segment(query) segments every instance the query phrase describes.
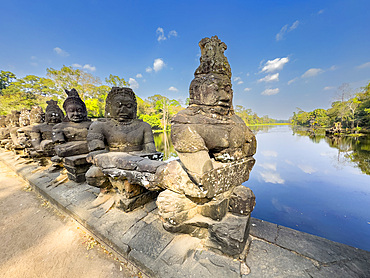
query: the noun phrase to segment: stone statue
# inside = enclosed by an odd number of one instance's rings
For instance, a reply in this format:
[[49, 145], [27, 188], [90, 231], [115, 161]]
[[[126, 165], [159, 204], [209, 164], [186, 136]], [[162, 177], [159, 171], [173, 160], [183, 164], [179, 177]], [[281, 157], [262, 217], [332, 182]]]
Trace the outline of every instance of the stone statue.
[[255, 204], [255, 198], [253, 192], [241, 184], [249, 178], [249, 174], [255, 162], [253, 156], [256, 151], [256, 140], [254, 135], [241, 118], [235, 115], [232, 105], [233, 92], [231, 82], [231, 69], [224, 52], [227, 46], [215, 37], [202, 39], [199, 44], [201, 51], [200, 65], [195, 72], [195, 77], [191, 83], [189, 91], [190, 96], [189, 107], [181, 111], [172, 118], [171, 125], [171, 138], [179, 159], [162, 166], [157, 173], [159, 186], [167, 189], [158, 195], [157, 204], [164, 227], [167, 231], [188, 233], [194, 236], [207, 239], [205, 244], [210, 248], [219, 250], [229, 255], [238, 257], [243, 251], [248, 237], [250, 214]]
[[[61, 122], [64, 116], [64, 114], [57, 104], [57, 101], [49, 100], [47, 104], [45, 116], [45, 122], [32, 126], [32, 129], [30, 133], [31, 143], [36, 152], [31, 155], [34, 156], [47, 156], [51, 157], [51, 156], [55, 155], [54, 147], [54, 143], [52, 141], [52, 129], [54, 125]], [[33, 117], [31, 111], [31, 120]]]
[[[30, 112], [31, 111], [26, 108], [22, 108], [21, 110], [18, 118], [18, 122], [14, 124], [13, 123], [10, 129], [10, 136], [12, 141], [13, 147], [13, 149], [24, 149], [24, 145], [26, 140], [26, 138], [23, 133], [24, 132], [20, 132], [20, 134], [18, 134], [18, 130], [22, 131], [22, 128], [24, 128], [30, 124]], [[12, 121], [16, 120], [17, 116], [13, 114], [13, 110], [11, 119]]]
[[80, 183], [85, 180], [85, 172], [87, 171], [91, 164], [86, 162], [86, 158], [88, 151], [86, 138], [91, 122], [87, 116], [87, 112], [86, 105], [79, 96], [77, 90], [73, 89], [71, 91], [65, 90], [68, 96], [64, 102], [63, 105], [66, 115], [62, 122], [55, 125], [52, 130], [52, 141], [56, 144], [55, 149], [56, 155], [52, 159], [53, 162], [60, 162], [63, 158], [63, 165], [66, 169], [69, 178]]
[[32, 147], [31, 133], [34, 126], [44, 122], [44, 118], [45, 114], [40, 106], [34, 106], [30, 109], [32, 110], [22, 109], [20, 117], [20, 127], [17, 131], [18, 149], [26, 149], [24, 154], [24, 152], [23, 151], [23, 155], [27, 155], [26, 153], [29, 152]]
[[125, 88], [113, 87], [107, 97], [106, 101], [105, 114], [107, 121], [95, 121], [90, 127], [88, 137], [90, 151], [102, 150], [124, 152], [142, 152], [149, 153], [156, 152], [151, 126], [141, 120], [137, 119], [137, 104], [134, 92], [129, 88]]
[[85, 104], [79, 96], [77, 91], [73, 88], [71, 91], [65, 90], [68, 96], [63, 105], [66, 115], [63, 122], [55, 125], [52, 130], [53, 134], [52, 138], [53, 142], [60, 144], [56, 146], [56, 153], [59, 157], [63, 157], [75, 155], [88, 153], [87, 143], [86, 138], [89, 126], [91, 125], [91, 121], [87, 117], [87, 110]]
[[13, 139], [15, 135], [16, 137], [16, 131], [19, 127], [19, 120], [20, 112], [18, 111], [13, 110], [11, 113], [7, 115], [5, 119], [5, 123], [6, 127], [4, 127], [1, 131], [1, 146], [4, 146], [7, 150], [14, 148], [11, 136], [11, 131], [13, 131]]
[[152, 188], [150, 180], [154, 178], [154, 174], [157, 168], [164, 163], [152, 159], [156, 159], [160, 158], [161, 153], [156, 152], [152, 131], [150, 125], [137, 118], [137, 103], [135, 95], [131, 88], [127, 88], [113, 87], [109, 93], [106, 100], [105, 112], [106, 120], [94, 122], [90, 127], [87, 139], [90, 152], [88, 160], [94, 164], [86, 174], [86, 179], [89, 184], [101, 188], [101, 193], [113, 195], [116, 199], [116, 206], [126, 211], [131, 210], [143, 204], [152, 198], [153, 194], [147, 190], [157, 191], [158, 187]]

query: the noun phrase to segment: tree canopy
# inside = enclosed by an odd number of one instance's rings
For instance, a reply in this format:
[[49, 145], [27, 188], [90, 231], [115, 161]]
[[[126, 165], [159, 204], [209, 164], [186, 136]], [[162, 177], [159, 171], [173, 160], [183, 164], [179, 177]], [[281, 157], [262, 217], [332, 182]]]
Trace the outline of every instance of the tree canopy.
[[365, 87], [361, 88], [360, 92], [353, 94], [350, 91], [348, 84], [341, 85], [338, 89], [337, 100], [333, 101], [329, 109], [316, 109], [310, 112], [306, 112], [299, 108], [297, 108], [298, 111], [293, 113], [293, 117], [291, 118], [291, 122], [296, 125], [309, 126], [315, 126], [330, 127], [334, 125], [334, 123], [339, 122], [346, 128], [370, 128], [370, 83]]

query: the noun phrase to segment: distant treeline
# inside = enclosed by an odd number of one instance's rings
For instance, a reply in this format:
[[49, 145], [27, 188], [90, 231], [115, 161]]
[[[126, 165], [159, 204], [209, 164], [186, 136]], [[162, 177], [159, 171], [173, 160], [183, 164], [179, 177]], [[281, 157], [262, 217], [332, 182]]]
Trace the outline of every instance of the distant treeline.
[[294, 112], [293, 116], [291, 119], [292, 124], [310, 127], [314, 126], [329, 127], [333, 126], [335, 123], [340, 122], [343, 128], [359, 129], [363, 128], [370, 129], [370, 83], [365, 87], [361, 88], [361, 91], [355, 94], [351, 94], [348, 84], [343, 84], [338, 90], [338, 100], [333, 102], [328, 110], [322, 109], [316, 109], [310, 112], [306, 112], [298, 108], [298, 112]]
[[[68, 89], [75, 88], [79, 93], [86, 105], [89, 117], [94, 118], [104, 117], [105, 99], [112, 86], [123, 87], [131, 85], [123, 78], [110, 74], [103, 82], [97, 77], [80, 69], [76, 69], [72, 67], [63, 66], [60, 70], [51, 68], [47, 68], [47, 78], [32, 75], [28, 75], [22, 78], [18, 78], [10, 71], [0, 71], [0, 115], [5, 115], [9, 113], [13, 110], [20, 110], [23, 108], [30, 108], [33, 106], [38, 105], [45, 109], [47, 100], [54, 99], [61, 105], [67, 96], [63, 89]], [[137, 96], [138, 108], [138, 118], [142, 119], [150, 124], [154, 129], [163, 130], [169, 129], [171, 117], [184, 108], [178, 100], [168, 98], [159, 94], [157, 94], [144, 100]], [[249, 109], [244, 108], [243, 106], [237, 105], [236, 112], [247, 124], [251, 125], [256, 124], [275, 123], [279, 121], [271, 119], [267, 116], [259, 117]]]

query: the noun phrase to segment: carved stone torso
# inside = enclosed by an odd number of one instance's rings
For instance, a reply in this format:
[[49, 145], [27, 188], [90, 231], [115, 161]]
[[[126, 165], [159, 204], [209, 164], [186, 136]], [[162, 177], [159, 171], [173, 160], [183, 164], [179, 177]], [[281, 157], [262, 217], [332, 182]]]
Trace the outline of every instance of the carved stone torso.
[[92, 122], [90, 121], [85, 121], [77, 123], [71, 122], [64, 122], [57, 124], [53, 127], [53, 141], [67, 142], [76, 141], [82, 141], [86, 140], [88, 130]]
[[109, 151], [129, 152], [136, 151], [142, 151], [145, 144], [153, 142], [153, 137], [150, 125], [138, 119], [135, 119], [128, 123], [121, 123], [113, 119], [109, 119], [105, 121], [98, 121], [93, 123], [90, 128], [89, 135], [89, 139], [103, 140]]
[[172, 130], [171, 134], [175, 149], [178, 151], [186, 153], [192, 153], [203, 150], [207, 151], [217, 159], [219, 153], [225, 154], [227, 153], [231, 156], [236, 155], [235, 159], [254, 154], [256, 147], [255, 138], [251, 130], [245, 124], [241, 118], [234, 114], [230, 116], [223, 116], [204, 113], [198, 109], [191, 106], [186, 109], [181, 111], [172, 118]]

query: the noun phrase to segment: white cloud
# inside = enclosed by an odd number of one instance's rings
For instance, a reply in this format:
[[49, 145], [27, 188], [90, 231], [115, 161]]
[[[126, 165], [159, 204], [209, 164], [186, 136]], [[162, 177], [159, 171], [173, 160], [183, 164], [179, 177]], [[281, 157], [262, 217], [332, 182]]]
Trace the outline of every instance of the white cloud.
[[263, 180], [267, 183], [280, 184], [284, 184], [285, 182], [285, 180], [281, 178], [280, 174], [275, 172], [269, 172], [265, 171], [267, 172], [260, 172], [260, 174]]
[[234, 77], [233, 80], [235, 82], [239, 80], [241, 80], [241, 78], [239, 77]]
[[332, 90], [336, 88], [332, 86], [326, 86], [326, 88], [325, 86], [323, 90]]
[[96, 67], [89, 64], [85, 64], [82, 68], [93, 72], [96, 71]]
[[175, 87], [171, 86], [171, 87], [167, 89], [170, 91], [178, 92], [178, 89]]
[[284, 25], [281, 29], [277, 35], [276, 33], [276, 40], [278, 41], [283, 39], [283, 35], [287, 32], [288, 26], [288, 24]]
[[278, 94], [280, 90], [278, 89], [280, 88], [270, 89], [271, 88], [264, 90], [261, 94], [261, 95], [265, 95], [269, 96], [273, 95]]
[[250, 75], [249, 71], [246, 75], [248, 78]]
[[245, 88], [244, 91], [247, 92], [251, 90], [251, 88]]
[[82, 66], [82, 65], [75, 63], [71, 65], [73, 66], [72, 67], [85, 69], [86, 70], [92, 71], [92, 72], [96, 71], [96, 67], [89, 64], [86, 64]]
[[163, 28], [159, 27], [158, 27], [156, 31], [156, 33], [158, 37], [157, 36], [157, 41], [166, 40], [167, 38], [165, 37]]
[[153, 70], [156, 72], [160, 71], [165, 65], [164, 61], [160, 58], [158, 58], [154, 60], [153, 66]]
[[299, 23], [299, 22], [297, 19], [289, 28], [289, 24], [284, 25], [280, 30], [278, 34], [276, 34], [276, 41], [278, 41], [282, 40], [285, 34], [290, 32], [294, 30], [298, 27]]
[[302, 170], [304, 173], [311, 174], [317, 172], [317, 170], [313, 167], [309, 165], [298, 165], [298, 168]]
[[56, 46], [53, 50], [59, 55], [63, 57], [65, 57], [69, 56], [69, 53], [64, 50], [60, 49], [62, 48], [57, 47]]
[[335, 65], [332, 66], [328, 69], [331, 71], [333, 71], [339, 68]]
[[38, 63], [34, 62], [31, 62], [30, 64], [35, 67], [38, 66]]
[[289, 58], [287, 57], [283, 57], [285, 58], [277, 58], [273, 60], [269, 60], [267, 61], [262, 69], [262, 72], [267, 72], [267, 73], [276, 71], [281, 70], [282, 70], [285, 64], [289, 62]]
[[244, 83], [241, 79], [240, 81], [237, 82], [237, 85], [240, 85]]
[[279, 154], [275, 151], [269, 150], [265, 150], [261, 152], [263, 156], [268, 157], [277, 157], [278, 155]]
[[294, 79], [289, 80], [287, 84], [289, 85], [296, 81], [298, 78], [294, 78]]
[[131, 78], [129, 78], [129, 82], [127, 83], [129, 83], [131, 88], [134, 89], [135, 89], [139, 88], [139, 84], [135, 79]]
[[152, 72], [154, 70], [150, 67], [147, 67], [145, 71], [148, 73]]
[[177, 37], [178, 35], [177, 31], [173, 30], [172, 30], [169, 32], [167, 37], [166, 37], [164, 33], [164, 29], [160, 27], [158, 27], [156, 31], [157, 37], [157, 41], [167, 40], [167, 38], [174, 37]]
[[369, 62], [362, 64], [356, 67], [359, 69], [368, 68], [370, 67], [370, 62]]
[[318, 68], [312, 68], [308, 70], [300, 77], [305, 78], [307, 78], [312, 77], [324, 72], [322, 69]]
[[279, 73], [274, 74], [268, 75], [263, 78], [259, 79], [258, 82], [270, 82], [279, 81]]
[[172, 37], [170, 36], [177, 37], [178, 35], [178, 34], [175, 30], [171, 30], [168, 35], [168, 38]]
[[299, 21], [297, 20], [290, 26], [292, 27], [290, 27], [288, 32], [292, 31], [298, 27], [299, 23]]
[[322, 10], [319, 10], [317, 14], [321, 14], [324, 13], [324, 9], [320, 9]]
[[143, 77], [141, 73], [140, 73], [136, 75], [136, 78], [142, 78]]
[[277, 166], [276, 163], [263, 163], [261, 164], [257, 164], [261, 167], [267, 170], [277, 171], [275, 170], [277, 170]]
[[31, 56], [30, 59], [32, 60], [36, 60], [38, 58], [35, 56]]

